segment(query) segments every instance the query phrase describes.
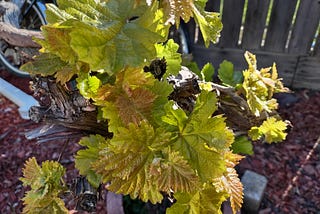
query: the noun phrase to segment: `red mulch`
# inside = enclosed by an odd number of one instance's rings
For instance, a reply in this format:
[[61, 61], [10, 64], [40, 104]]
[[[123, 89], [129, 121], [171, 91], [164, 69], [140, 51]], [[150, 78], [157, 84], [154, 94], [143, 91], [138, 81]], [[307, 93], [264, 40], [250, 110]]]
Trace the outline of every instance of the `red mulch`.
[[[262, 213], [288, 213], [292, 214], [313, 213], [319, 214], [320, 210], [320, 145], [313, 149], [317, 140], [320, 136], [320, 92], [313, 92], [306, 90], [300, 90], [294, 94], [300, 100], [291, 106], [284, 106], [279, 109], [282, 118], [290, 120], [293, 126], [290, 131], [285, 142], [277, 144], [264, 144], [257, 142], [254, 148], [255, 154], [245, 159], [241, 162], [239, 167], [242, 172], [246, 169], [252, 170], [267, 177], [268, 182], [264, 198], [261, 205]], [[296, 177], [295, 182], [292, 180]], [[297, 173], [300, 169], [301, 173]]]
[[[270, 144], [255, 143], [255, 154], [243, 160], [238, 167], [239, 173], [242, 174], [244, 170], [249, 169], [266, 176], [268, 179], [268, 183], [263, 201], [261, 205], [260, 213], [319, 213], [320, 207], [320, 163], [319, 159], [320, 155], [320, 145], [316, 148], [308, 161], [305, 161], [308, 154], [312, 149], [317, 139], [320, 135], [320, 93], [306, 90], [301, 90], [293, 94], [300, 100], [290, 106], [281, 107], [280, 112], [283, 118], [291, 121], [293, 126], [289, 133], [285, 142], [277, 144]], [[25, 161], [30, 157], [35, 156], [39, 162], [49, 159], [56, 160], [62, 150], [64, 142], [52, 142], [39, 145], [35, 142], [26, 140], [23, 133], [35, 126], [32, 122], [21, 119], [17, 111], [17, 107], [5, 98], [0, 95], [0, 196], [0, 213], [20, 213], [22, 209], [21, 199], [24, 195], [25, 189], [19, 180], [22, 175], [21, 170]], [[61, 161], [68, 170], [68, 175], [67, 180], [71, 180], [78, 173], [73, 168], [73, 156], [79, 147], [76, 143], [69, 143], [62, 157]], [[25, 91], [30, 92], [28, 88], [28, 79], [21, 79], [10, 75], [5, 72], [0, 70], [0, 76], [6, 79]], [[296, 175], [300, 168], [301, 174], [294, 184], [292, 180]], [[285, 197], [285, 192], [291, 184], [293, 186]], [[101, 207], [97, 213], [103, 213], [105, 212]], [[301, 171], [302, 164], [304, 166]]]

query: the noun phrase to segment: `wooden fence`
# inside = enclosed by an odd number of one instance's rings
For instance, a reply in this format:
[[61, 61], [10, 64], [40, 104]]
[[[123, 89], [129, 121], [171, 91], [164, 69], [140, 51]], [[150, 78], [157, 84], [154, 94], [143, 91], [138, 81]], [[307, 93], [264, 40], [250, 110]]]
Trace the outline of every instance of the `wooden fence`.
[[271, 66], [273, 62], [276, 62], [279, 74], [284, 80], [285, 85], [292, 88], [301, 88], [320, 89], [320, 37], [319, 33], [320, 29], [319, 25], [320, 13], [320, 0], [208, 0], [207, 7], [209, 11], [221, 12], [222, 20], [224, 26], [218, 43], [209, 47], [209, 49], [204, 48], [202, 36], [197, 37], [197, 27], [194, 22], [189, 25], [189, 35], [192, 42], [191, 49], [195, 61], [201, 66], [208, 62], [212, 62], [215, 68], [218, 68], [220, 63], [225, 59], [233, 62], [235, 66], [235, 70], [242, 70], [248, 67], [243, 56], [244, 52], [247, 50], [257, 55], [258, 67], [267, 67]]

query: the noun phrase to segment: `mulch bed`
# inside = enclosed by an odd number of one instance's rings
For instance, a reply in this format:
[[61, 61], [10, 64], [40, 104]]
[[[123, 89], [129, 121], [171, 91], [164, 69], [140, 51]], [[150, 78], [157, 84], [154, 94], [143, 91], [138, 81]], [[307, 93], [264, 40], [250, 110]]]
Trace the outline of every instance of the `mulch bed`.
[[[267, 177], [268, 182], [265, 194], [261, 207], [262, 213], [291, 213], [295, 214], [308, 213], [320, 213], [320, 183], [319, 179], [320, 175], [320, 145], [315, 144], [320, 136], [320, 92], [315, 92], [307, 90], [298, 90], [295, 94], [291, 94], [289, 99], [282, 99], [283, 103], [279, 110], [281, 117], [292, 122], [292, 127], [287, 137], [286, 141], [276, 144], [264, 144], [256, 141], [254, 149], [255, 154], [243, 160], [240, 164], [239, 168], [242, 173], [246, 169], [252, 170]], [[297, 102], [291, 103], [291, 99], [298, 98]]]
[[[319, 213], [320, 207], [320, 184], [319, 180], [320, 174], [320, 146], [313, 149], [316, 141], [320, 135], [320, 92], [314, 92], [306, 90], [299, 90], [288, 97], [281, 98], [282, 104], [280, 109], [280, 113], [283, 118], [291, 121], [292, 127], [285, 142], [274, 144], [266, 144], [259, 142], [255, 142], [254, 150], [255, 154], [242, 160], [238, 167], [239, 175], [243, 174], [245, 170], [249, 169], [265, 176], [268, 178], [268, 183], [263, 201], [261, 205], [260, 213]], [[53, 142], [45, 143], [40, 145], [33, 141], [29, 141], [25, 139], [24, 132], [33, 128], [36, 125], [31, 122], [20, 118], [16, 106], [7, 99], [0, 95], [0, 208], [0, 213], [20, 213], [23, 206], [21, 200], [24, 194], [25, 190], [18, 178], [22, 176], [21, 170], [26, 160], [31, 157], [36, 157], [39, 162], [46, 160], [57, 160], [64, 146], [64, 142]], [[79, 147], [76, 143], [70, 142], [62, 156], [61, 161], [68, 171], [66, 179], [70, 181], [78, 174], [73, 168], [73, 156]], [[5, 70], [0, 70], [0, 76], [28, 93], [31, 93], [28, 87], [28, 79], [21, 79], [8, 74]], [[105, 210], [99, 205], [98, 213], [105, 213]], [[309, 153], [309, 160], [306, 159]], [[296, 177], [295, 182], [291, 181]], [[313, 151], [312, 155], [309, 151]], [[299, 170], [301, 174], [297, 173]]]

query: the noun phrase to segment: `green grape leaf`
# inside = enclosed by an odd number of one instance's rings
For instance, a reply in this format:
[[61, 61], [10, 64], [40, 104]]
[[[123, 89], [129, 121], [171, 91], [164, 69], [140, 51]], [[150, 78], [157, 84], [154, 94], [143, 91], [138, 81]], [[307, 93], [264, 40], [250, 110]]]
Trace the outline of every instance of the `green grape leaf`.
[[62, 61], [59, 57], [53, 54], [47, 53], [45, 53], [35, 57], [34, 61], [29, 62], [21, 66], [20, 69], [34, 75], [40, 74], [44, 76], [54, 75], [57, 71], [62, 70], [67, 67], [68, 69], [69, 67], [66, 62]]
[[[154, 44], [164, 39], [160, 32], [157, 32], [157, 24], [160, 22], [161, 18], [157, 12], [157, 2], [154, 2], [152, 6], [136, 6], [134, 1], [126, 0], [111, 0], [105, 3], [93, 1], [90, 1], [90, 5], [89, 10], [86, 2], [78, 2], [74, 1], [63, 1], [64, 5], [63, 10], [75, 17], [58, 25], [63, 27], [65, 26], [70, 28], [70, 45], [73, 50], [78, 55], [78, 59], [89, 64], [92, 70], [104, 69], [109, 71], [116, 72], [127, 66], [131, 66], [135, 67], [143, 64], [145, 60], [150, 60], [154, 58], [156, 54]], [[137, 19], [130, 20], [133, 16]]]
[[77, 79], [77, 87], [84, 98], [89, 99], [95, 96], [98, 91], [98, 90], [102, 84], [100, 79], [95, 76], [91, 76], [90, 74], [86, 73], [81, 73]]
[[99, 162], [94, 165], [97, 172], [101, 174], [104, 182], [112, 182], [105, 187], [111, 191], [119, 194], [130, 195], [132, 199], [138, 198], [145, 202], [149, 201], [155, 204], [156, 203], [160, 202], [163, 198], [162, 194], [159, 191], [159, 187], [150, 178], [150, 174], [148, 173], [148, 169], [152, 160], [149, 155], [145, 152], [133, 153], [134, 152], [119, 153], [115, 154], [110, 151], [104, 151], [100, 154], [104, 156], [99, 158]]
[[150, 170], [152, 175], [152, 179], [159, 184], [159, 188], [163, 191], [169, 193], [172, 191], [175, 192], [179, 191], [184, 192], [191, 192], [199, 188], [199, 181], [198, 177], [194, 171], [190, 166], [186, 160], [176, 151], [171, 152], [167, 151], [169, 152], [164, 152], [164, 158], [157, 158], [153, 160]]
[[213, 65], [210, 63], [208, 63], [204, 65], [201, 71], [201, 73], [202, 79], [208, 82], [211, 82], [213, 78], [214, 72], [215, 72], [214, 69]]
[[284, 132], [287, 128], [287, 123], [274, 117], [270, 117], [262, 123], [262, 125], [258, 127], [255, 126], [250, 129], [248, 133], [249, 137], [253, 138], [251, 139], [253, 140], [257, 140], [262, 138], [260, 137], [264, 137], [264, 139], [267, 143], [278, 142], [285, 140], [287, 133]]
[[228, 195], [224, 192], [217, 192], [214, 187], [207, 187], [194, 192], [182, 193], [178, 192], [173, 195], [177, 201], [171, 207], [166, 210], [167, 214], [186, 213], [194, 214], [201, 213], [213, 213], [222, 214], [221, 207], [222, 203], [226, 200]]
[[205, 46], [208, 47], [210, 43], [211, 42], [215, 43], [222, 29], [222, 23], [219, 16], [219, 13], [212, 12], [208, 12], [204, 10], [204, 3], [197, 0], [193, 6], [193, 12], [196, 23], [199, 25], [203, 38], [204, 38]]
[[48, 53], [44, 53], [35, 57], [34, 61], [29, 62], [21, 66], [20, 69], [34, 75], [40, 75], [45, 76], [54, 75], [56, 78], [59, 83], [64, 84], [69, 81], [72, 77], [80, 72], [78, 69], [81, 69], [86, 66], [71, 65], [63, 61], [56, 55], [55, 55]]
[[127, 68], [127, 69], [117, 74], [115, 85], [106, 84], [99, 88], [97, 96], [93, 98], [96, 105], [101, 106], [104, 118], [109, 120], [109, 131], [115, 132], [118, 126], [126, 126], [130, 123], [139, 124], [141, 120], [146, 120], [154, 125], [162, 123], [157, 121], [161, 116], [165, 114], [163, 107], [167, 101], [168, 96], [172, 90], [172, 87], [167, 83], [157, 81], [152, 75], [144, 72], [140, 69]]
[[163, 121], [160, 119], [165, 115], [165, 111], [164, 107], [168, 102], [168, 98], [171, 93], [173, 90], [172, 86], [170, 85], [165, 81], [155, 81], [153, 85], [147, 88], [151, 91], [151, 92], [157, 95], [154, 101], [153, 100], [152, 113], [153, 118], [152, 116], [153, 121], [151, 121], [151, 125], [152, 124], [155, 126], [161, 126], [163, 125]]
[[230, 196], [231, 208], [232, 206], [233, 213], [237, 213], [241, 208], [243, 201], [243, 187], [241, 182], [235, 169], [230, 167], [228, 167], [226, 172], [225, 175], [224, 175], [219, 178], [215, 178], [213, 182], [213, 184], [219, 192], [227, 192]]
[[226, 60], [224, 60], [220, 65], [219, 69], [218, 70], [218, 76], [222, 83], [228, 86], [236, 87], [237, 85], [243, 82], [243, 77], [241, 72], [235, 71], [234, 72], [234, 67], [232, 63]]
[[76, 54], [70, 45], [71, 38], [70, 37], [71, 28], [69, 27], [62, 27], [55, 25], [49, 26], [51, 25], [46, 25], [41, 27], [41, 30], [45, 40], [38, 40], [45, 52], [49, 52], [56, 55], [60, 57], [60, 59], [71, 64], [75, 63], [77, 59]]
[[264, 111], [270, 112], [278, 108], [278, 104], [276, 99], [272, 98], [274, 93], [281, 92], [286, 92], [289, 90], [284, 87], [280, 78], [279, 80], [275, 64], [271, 67], [267, 68], [262, 68], [261, 70], [257, 70], [257, 65], [256, 60], [256, 56], [246, 51], [245, 56], [249, 66], [247, 70], [243, 71], [244, 81], [242, 86], [245, 92], [245, 95], [250, 109], [257, 117], [260, 116], [261, 112]]
[[188, 162], [193, 169], [197, 171], [201, 182], [206, 182], [214, 177], [218, 176], [225, 171], [225, 166], [224, 161], [222, 156], [212, 148], [208, 147], [205, 143], [198, 142], [193, 138], [188, 138], [186, 139], [182, 137], [176, 141], [174, 146], [174, 150], [181, 152], [181, 153]]
[[182, 65], [188, 68], [190, 69], [188, 70], [190, 70], [199, 76], [202, 76], [200, 68], [199, 68], [197, 63], [193, 61], [189, 61], [192, 59], [187, 59], [183, 58]]
[[245, 136], [238, 136], [240, 137], [236, 137], [234, 142], [231, 147], [231, 150], [235, 153], [239, 154], [243, 154], [252, 155], [254, 153], [253, 150], [253, 146], [251, 141]]
[[230, 151], [226, 151], [224, 154], [225, 159], [226, 163], [227, 169], [221, 177], [215, 178], [212, 180], [212, 184], [216, 189], [219, 192], [227, 192], [230, 197], [231, 206], [233, 211], [233, 213], [237, 213], [240, 209], [243, 202], [243, 186], [234, 167], [238, 164], [240, 160], [244, 158], [243, 156], [235, 154]]
[[193, 15], [192, 13], [192, 9], [193, 1], [195, 0], [183, 0], [185, 1], [177, 0], [163, 0], [161, 5], [164, 9], [165, 16], [167, 21], [165, 22], [168, 23], [175, 24], [178, 26], [179, 26], [180, 20], [180, 18], [184, 20], [186, 22], [188, 22]]
[[210, 92], [206, 91], [202, 91], [200, 95], [197, 99], [195, 104], [194, 109], [190, 116], [190, 121], [186, 126], [184, 130], [188, 133], [188, 137], [196, 137], [199, 141], [203, 140], [211, 147], [213, 147], [218, 150], [223, 150], [231, 145], [234, 140], [232, 131], [228, 129], [224, 120], [226, 119], [220, 115], [216, 115], [218, 116], [211, 117], [213, 113], [217, 110], [217, 99], [215, 93]]
[[157, 57], [160, 58], [165, 58], [167, 65], [167, 72], [165, 73], [163, 78], [165, 79], [168, 75], [177, 75], [181, 69], [181, 61], [182, 63], [181, 55], [182, 54], [178, 53], [179, 45], [174, 42], [174, 40], [170, 39], [164, 44], [160, 43], [155, 45], [155, 46], [157, 53]]
[[46, 13], [46, 20], [48, 24], [51, 24], [63, 22], [69, 19], [75, 18], [73, 16], [62, 10], [57, 10], [57, 5], [51, 3], [47, 3], [46, 6], [47, 10], [45, 11]]
[[37, 194], [31, 194], [29, 191], [23, 199], [25, 206], [22, 213], [42, 214], [45, 213], [51, 213], [68, 214], [69, 210], [65, 207], [64, 201], [60, 198], [56, 197], [47, 197], [43, 199], [35, 199], [36, 195]]
[[104, 101], [103, 104], [98, 104], [101, 106], [102, 118], [104, 119], [108, 119], [108, 129], [110, 132], [114, 132], [117, 131], [118, 127], [124, 126], [124, 125], [119, 115], [118, 109], [117, 109], [116, 105], [112, 102], [110, 102]]
[[175, 109], [172, 107], [172, 103], [168, 103], [165, 107], [167, 114], [161, 119], [170, 126], [166, 127], [174, 133], [176, 142], [173, 145], [174, 150], [180, 152], [188, 162], [198, 173], [201, 181], [205, 182], [213, 178], [222, 174], [225, 170], [225, 166], [222, 155], [217, 151], [222, 151], [228, 148], [233, 143], [233, 135], [231, 131], [227, 129], [224, 119], [219, 115], [214, 117], [210, 117], [217, 108], [217, 100], [215, 94], [211, 92], [202, 91], [197, 100], [193, 111], [189, 117], [186, 114], [182, 109]]
[[[161, 9], [156, 1], [155, 1], [149, 6], [153, 7], [152, 9], [144, 11], [144, 12], [140, 19], [138, 20], [139, 24], [148, 28], [162, 36], [162, 38], [167, 38], [169, 31], [170, 25], [168, 25], [164, 22], [166, 22], [166, 18], [163, 9]], [[151, 17], [155, 17], [153, 19], [149, 18]], [[165, 40], [167, 39], [163, 39], [163, 41]]]
[[58, 210], [58, 213], [68, 213], [68, 210], [65, 208], [63, 200], [59, 198], [59, 195], [65, 191], [65, 189], [62, 182], [62, 178], [65, 173], [65, 168], [57, 162], [51, 161], [47, 161], [43, 162], [41, 168], [37, 163], [36, 159], [34, 157], [27, 160], [23, 169], [23, 177], [19, 179], [22, 181], [24, 186], [31, 186], [31, 190], [28, 191], [23, 199], [25, 206], [23, 210], [24, 213], [43, 213], [47, 211], [51, 213]]
[[118, 132], [114, 133], [114, 137], [111, 139], [109, 147], [101, 152], [98, 160], [93, 165], [95, 170], [102, 175], [103, 182], [112, 182], [108, 185], [108, 189], [115, 192], [123, 194], [129, 194], [133, 198], [139, 197], [141, 200], [145, 201], [149, 200], [153, 203], [160, 202], [163, 197], [159, 191], [159, 185], [151, 179], [150, 179], [152, 175], [150, 169], [152, 164], [157, 157], [157, 155], [169, 143], [170, 133], [166, 132], [162, 129], [158, 129], [154, 130], [152, 126], [143, 121], [139, 126], [132, 123], [129, 124], [128, 128], [120, 127], [118, 128]]
[[98, 188], [101, 182], [101, 176], [96, 173], [92, 168], [92, 163], [93, 163], [98, 160], [100, 151], [104, 149], [108, 146], [108, 143], [106, 139], [99, 135], [90, 135], [90, 136], [82, 138], [79, 143], [81, 146], [85, 146], [86, 148], [78, 151], [75, 157], [75, 167], [79, 170], [80, 174], [86, 176], [86, 177], [90, 183], [90, 184], [96, 188]]
[[32, 189], [39, 188], [41, 188], [43, 185], [40, 179], [39, 180], [39, 176], [41, 173], [41, 168], [38, 164], [35, 158], [33, 157], [26, 161], [24, 168], [22, 171], [23, 173], [23, 178], [19, 179], [23, 182], [24, 185], [30, 185]]

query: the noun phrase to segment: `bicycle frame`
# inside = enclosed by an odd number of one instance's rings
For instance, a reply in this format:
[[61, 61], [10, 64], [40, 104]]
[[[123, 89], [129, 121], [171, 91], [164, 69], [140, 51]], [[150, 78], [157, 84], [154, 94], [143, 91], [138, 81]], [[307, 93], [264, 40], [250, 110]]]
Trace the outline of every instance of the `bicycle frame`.
[[23, 12], [22, 17], [24, 18], [29, 12], [34, 4], [38, 5], [37, 6], [40, 10], [44, 16], [45, 17], [46, 6], [44, 5], [47, 3], [52, 3], [57, 5], [57, 2], [54, 0], [50, 1], [36, 0], [32, 0], [28, 6]]

